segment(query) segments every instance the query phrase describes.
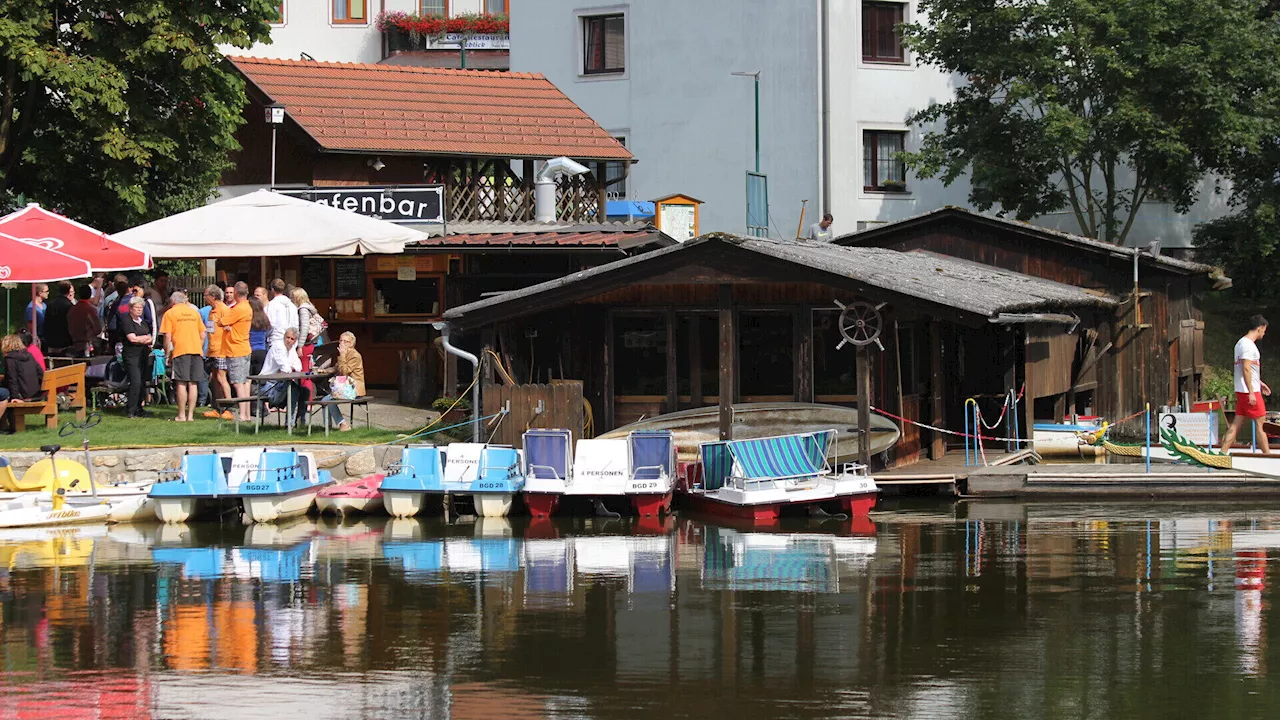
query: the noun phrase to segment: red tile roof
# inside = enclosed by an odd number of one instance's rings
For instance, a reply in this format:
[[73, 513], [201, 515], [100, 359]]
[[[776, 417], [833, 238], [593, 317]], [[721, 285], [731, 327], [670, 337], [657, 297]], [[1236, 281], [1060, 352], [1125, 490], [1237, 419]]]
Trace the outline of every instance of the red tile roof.
[[623, 231], [567, 231], [488, 233], [457, 234], [430, 238], [419, 243], [422, 247], [461, 248], [555, 248], [626, 249], [660, 241], [663, 236], [654, 229]]
[[510, 158], [547, 158], [561, 156], [590, 159], [632, 159], [629, 152], [541, 74], [233, 57], [229, 58], [254, 86], [274, 101], [284, 104], [290, 117], [323, 148], [330, 150], [413, 153]]

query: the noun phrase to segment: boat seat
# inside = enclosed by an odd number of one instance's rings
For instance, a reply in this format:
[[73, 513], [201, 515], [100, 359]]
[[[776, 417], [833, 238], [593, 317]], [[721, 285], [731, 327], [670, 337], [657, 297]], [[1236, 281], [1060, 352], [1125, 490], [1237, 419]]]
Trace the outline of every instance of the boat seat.
[[40, 447], [40, 452], [47, 454], [55, 454], [61, 450], [61, 445], [55, 444], [49, 445], [44, 445]]

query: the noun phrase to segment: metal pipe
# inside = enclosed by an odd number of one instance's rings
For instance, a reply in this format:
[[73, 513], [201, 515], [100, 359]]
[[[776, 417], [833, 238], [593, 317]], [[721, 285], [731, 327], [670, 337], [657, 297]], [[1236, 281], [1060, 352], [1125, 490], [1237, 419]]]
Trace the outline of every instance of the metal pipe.
[[821, 119], [820, 124], [820, 152], [821, 170], [820, 174], [821, 192], [821, 207], [818, 212], [832, 212], [831, 173], [830, 81], [830, 39], [829, 0], [820, 0], [820, 38], [819, 46]]
[[[441, 334], [442, 346], [446, 352], [469, 362], [473, 365], [473, 381], [479, 378], [479, 358], [475, 355], [456, 347], [450, 343], [450, 324], [443, 322], [438, 322], [433, 325]], [[472, 387], [472, 440], [477, 443], [481, 441], [480, 426], [480, 385], [477, 380]]]
[[273, 123], [272, 126], [271, 164], [270, 175], [270, 187], [274, 190], [276, 183], [276, 157], [277, 135], [277, 124]]

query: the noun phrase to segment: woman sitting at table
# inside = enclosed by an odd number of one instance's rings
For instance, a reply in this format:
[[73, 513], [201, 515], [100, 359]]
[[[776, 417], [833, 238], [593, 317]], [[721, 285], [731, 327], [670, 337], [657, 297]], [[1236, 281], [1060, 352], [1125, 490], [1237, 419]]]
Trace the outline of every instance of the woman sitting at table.
[[[356, 397], [361, 397], [365, 395], [364, 371], [362, 357], [355, 347], [356, 339], [353, 333], [348, 331], [342, 333], [339, 338], [338, 357], [335, 376], [346, 376], [354, 384]], [[330, 423], [336, 425], [340, 431], [348, 431], [352, 428], [345, 420], [339, 406], [335, 404], [327, 407]], [[324, 400], [331, 400], [338, 399], [330, 394], [325, 396]]]
[[[3, 355], [3, 384], [0, 388], [0, 418], [11, 415], [7, 410], [8, 400], [17, 401], [39, 399], [43, 394], [43, 368], [34, 359], [18, 335], [9, 335], [0, 340], [0, 351]], [[7, 432], [13, 433], [13, 419], [9, 417]]]
[[23, 345], [36, 361], [42, 371], [48, 370], [45, 357], [38, 343], [33, 337], [27, 327], [18, 329], [17, 334]]
[[[298, 380], [267, 380], [263, 386], [262, 394], [267, 397], [268, 406], [278, 408], [284, 408], [292, 402], [292, 408], [285, 409], [289, 416], [287, 423], [291, 426], [301, 420], [303, 407], [306, 400], [306, 392]], [[293, 373], [302, 373], [302, 364], [297, 347], [298, 331], [291, 327], [285, 330], [282, 347], [278, 346], [269, 350], [262, 368], [262, 375]]]

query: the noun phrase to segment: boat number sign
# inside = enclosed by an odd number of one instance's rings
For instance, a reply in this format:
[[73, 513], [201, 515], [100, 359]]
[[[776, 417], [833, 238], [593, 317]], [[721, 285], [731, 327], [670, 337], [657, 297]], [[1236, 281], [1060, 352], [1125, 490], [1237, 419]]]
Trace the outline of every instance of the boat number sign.
[[315, 187], [293, 190], [281, 190], [282, 193], [357, 214], [398, 223], [444, 223], [444, 189], [442, 185], [399, 187], [346, 186], [340, 187]]

